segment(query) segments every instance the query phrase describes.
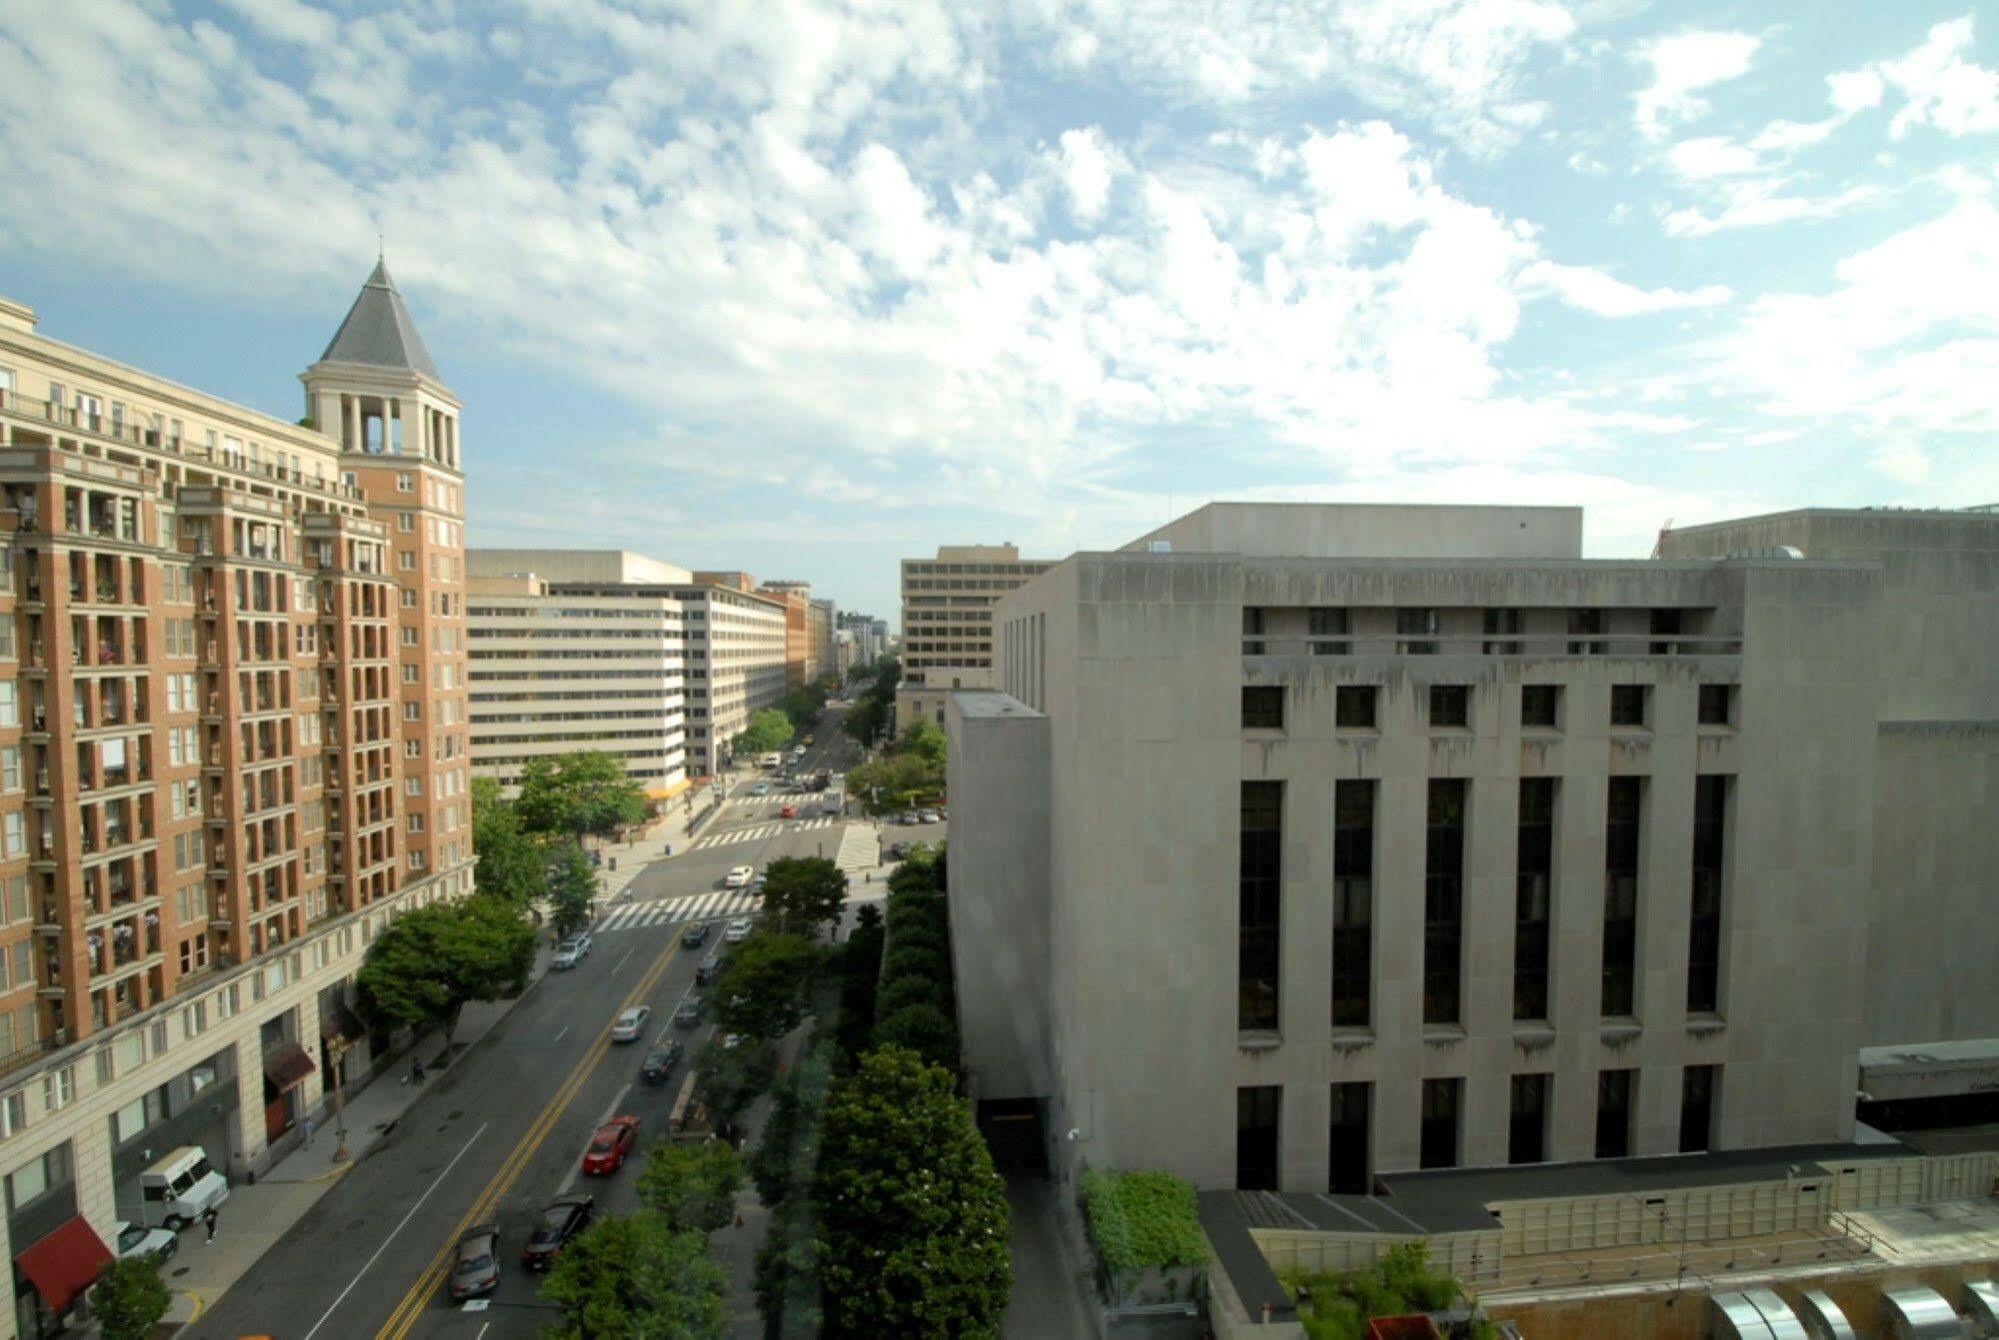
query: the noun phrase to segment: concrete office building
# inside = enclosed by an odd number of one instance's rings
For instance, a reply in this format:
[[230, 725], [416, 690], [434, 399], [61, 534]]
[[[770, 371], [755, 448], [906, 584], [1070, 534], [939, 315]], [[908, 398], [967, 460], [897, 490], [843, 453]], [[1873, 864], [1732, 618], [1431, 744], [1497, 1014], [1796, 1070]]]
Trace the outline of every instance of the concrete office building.
[[838, 611], [834, 601], [827, 598], [815, 598], [811, 602], [808, 614], [808, 640], [814, 656], [808, 678], [812, 682], [816, 682], [836, 672], [836, 644], [834, 635], [837, 628]]
[[689, 572], [625, 551], [515, 551], [474, 549], [467, 554], [473, 771], [513, 790], [530, 760], [588, 748], [620, 757], [629, 775], [657, 799], [672, 797], [689, 785], [686, 763], [685, 634], [681, 600], [661, 589], [689, 582]]
[[0, 1165], [15, 1289], [0, 1335], [38, 1334], [69, 1302], [59, 1278], [35, 1278], [19, 1262], [95, 1258], [119, 1218], [138, 1218], [138, 1175], [153, 1153], [198, 1142], [221, 1170], [254, 1170], [320, 1096], [328, 1067], [362, 1074], [370, 1051], [347, 1005], [348, 984], [373, 933], [400, 909], [471, 888], [458, 402], [442, 380], [385, 268], [377, 265], [322, 357], [303, 373], [305, 427], [233, 404], [43, 336], [30, 309], [0, 300], [0, 659], [0, 965]]
[[[1843, 1141], [1852, 1136], [1863, 1044], [1999, 1034], [1990, 982], [1993, 516], [1777, 518], [1669, 535], [1658, 561], [1581, 560], [1581, 512], [1564, 508], [1213, 505], [1111, 553], [1078, 553], [998, 602], [998, 690], [950, 697], [951, 901], [964, 1049], [976, 1097], [1038, 1108], [1063, 1174], [1079, 1164], [1173, 1168], [1205, 1188], [1364, 1192], [1376, 1175], [1428, 1168], [1574, 1161]], [[1964, 788], [1943, 815], [1891, 813], [1896, 793], [1931, 799], [1940, 787]], [[1934, 979], [1910, 983], [1920, 943]]]
[[807, 680], [809, 668], [808, 629], [809, 583], [785, 581], [763, 583], [758, 592], [782, 603], [785, 611], [785, 650], [787, 689], [801, 688]]
[[787, 692], [786, 605], [781, 599], [757, 593], [753, 581], [746, 586], [704, 584], [671, 588], [683, 607], [687, 685], [687, 752], [690, 770], [696, 775], [712, 775], [730, 761], [729, 743], [756, 711], [775, 705]]
[[920, 718], [942, 725], [945, 701], [952, 690], [991, 687], [994, 683], [992, 611], [999, 598], [1054, 565], [1046, 561], [1022, 560], [1015, 545], [939, 547], [935, 559], [904, 559], [901, 564], [902, 620], [902, 678], [896, 697], [896, 729]]

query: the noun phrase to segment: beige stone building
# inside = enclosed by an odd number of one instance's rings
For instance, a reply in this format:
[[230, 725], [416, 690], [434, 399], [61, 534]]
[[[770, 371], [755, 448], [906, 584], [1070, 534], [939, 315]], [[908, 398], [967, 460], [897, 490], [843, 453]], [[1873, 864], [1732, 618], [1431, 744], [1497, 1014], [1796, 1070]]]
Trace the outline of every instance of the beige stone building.
[[[254, 1170], [321, 1096], [332, 1037], [355, 1040], [345, 1070], [361, 1074], [370, 1052], [347, 1006], [348, 983], [372, 934], [396, 908], [468, 891], [471, 879], [459, 405], [434, 365], [385, 269], [378, 264], [322, 357], [304, 371], [304, 427], [222, 400], [42, 335], [31, 310], [0, 299], [0, 865], [0, 1159], [10, 1257], [80, 1215], [102, 1238], [135, 1210], [145, 1153], [198, 1142], [220, 1169]], [[0, 1336], [34, 1332], [38, 1297], [20, 1271]]]
[[994, 683], [992, 609], [1004, 594], [1054, 565], [1048, 561], [1022, 560], [1015, 545], [941, 546], [934, 559], [903, 559], [901, 565], [902, 616], [901, 679], [896, 702], [896, 729], [921, 718], [942, 725], [945, 701], [952, 690], [991, 687]]
[[1578, 509], [1214, 505], [1111, 553], [1077, 553], [998, 602], [996, 689], [950, 696], [951, 904], [965, 1054], [977, 1098], [1038, 1113], [1063, 1175], [1082, 1164], [1174, 1168], [1204, 1187], [1362, 1193], [1384, 1173], [1809, 1145], [1851, 1138], [1860, 1091], [1901, 1079], [1973, 1094], [1999, 1024], [1991, 981], [1993, 872], [1999, 514], [1804, 512], [1667, 534], [1656, 561], [1583, 561]]

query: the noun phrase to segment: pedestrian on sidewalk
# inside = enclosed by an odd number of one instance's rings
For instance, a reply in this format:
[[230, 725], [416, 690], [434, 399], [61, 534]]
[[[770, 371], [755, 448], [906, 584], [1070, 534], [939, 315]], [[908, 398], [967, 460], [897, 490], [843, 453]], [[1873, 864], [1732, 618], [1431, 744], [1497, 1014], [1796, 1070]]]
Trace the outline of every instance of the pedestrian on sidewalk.
[[308, 1114], [302, 1121], [303, 1135], [303, 1146], [307, 1148], [311, 1146], [316, 1127], [315, 1120]]
[[203, 1211], [202, 1218], [206, 1231], [205, 1245], [212, 1243], [217, 1233], [219, 1214], [215, 1207], [210, 1206]]

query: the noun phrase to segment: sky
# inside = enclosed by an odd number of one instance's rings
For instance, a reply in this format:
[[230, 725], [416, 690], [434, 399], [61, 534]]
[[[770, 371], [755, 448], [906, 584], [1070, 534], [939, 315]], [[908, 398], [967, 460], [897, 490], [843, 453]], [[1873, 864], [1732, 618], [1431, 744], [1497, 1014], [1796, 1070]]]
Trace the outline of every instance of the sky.
[[444, 377], [461, 399], [471, 544], [628, 547], [680, 565], [812, 580], [816, 593], [896, 621], [897, 560], [944, 544], [1013, 542], [1036, 558], [1117, 545], [1210, 498], [1580, 504], [1590, 555], [1644, 556], [1661, 526], [1802, 506], [1961, 506], [1999, 499], [1999, 12], [1970, 0], [1762, 5], [1616, 0], [1055, 0], [673, 3], [668, 0], [424, 0], [400, 5], [294, 0], [24, 0], [0, 39], [0, 292], [39, 310], [43, 332], [291, 419], [302, 410], [296, 374], [320, 354], [382, 247]]

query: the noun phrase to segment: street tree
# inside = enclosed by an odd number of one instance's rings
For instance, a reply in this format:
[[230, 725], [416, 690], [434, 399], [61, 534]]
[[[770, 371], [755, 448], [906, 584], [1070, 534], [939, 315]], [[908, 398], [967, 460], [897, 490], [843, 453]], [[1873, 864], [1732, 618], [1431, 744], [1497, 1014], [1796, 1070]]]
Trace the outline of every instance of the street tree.
[[809, 940], [798, 934], [760, 930], [734, 948], [711, 994], [718, 1031], [771, 1042], [792, 1030], [803, 1020], [805, 993], [820, 962], [820, 952]]
[[88, 1293], [92, 1313], [104, 1340], [149, 1340], [171, 1304], [171, 1291], [161, 1277], [157, 1256], [149, 1253], [139, 1257], [120, 1258], [107, 1264]]
[[549, 866], [548, 883], [551, 909], [550, 920], [557, 939], [565, 939], [588, 927], [594, 916], [594, 901], [599, 889], [599, 877], [580, 847], [571, 842], [558, 847]]
[[882, 1016], [875, 1029], [874, 1041], [877, 1046], [895, 1046], [909, 1049], [931, 1064], [956, 1072], [959, 1060], [959, 1039], [955, 1023], [949, 1015], [934, 1002], [919, 1002], [906, 1005]]
[[523, 830], [513, 805], [502, 798], [499, 783], [492, 778], [474, 777], [471, 783], [472, 839], [476, 856], [475, 887], [482, 892], [524, 904], [540, 893], [543, 874], [542, 855], [533, 838]]
[[848, 775], [848, 790], [853, 795], [866, 798], [870, 811], [877, 814], [901, 810], [933, 798], [943, 790], [944, 772], [914, 753], [891, 753], [856, 767]]
[[559, 756], [537, 758], [526, 764], [514, 810], [524, 830], [542, 836], [580, 841], [585, 834], [603, 835], [642, 821], [648, 812], [643, 789], [629, 777], [620, 758], [601, 751], [580, 751]]
[[703, 1233], [672, 1230], [658, 1213], [642, 1210], [634, 1215], [601, 1218], [559, 1253], [540, 1290], [543, 1299], [560, 1310], [560, 1323], [547, 1334], [559, 1340], [717, 1340], [726, 1334], [726, 1276], [712, 1255]]
[[777, 750], [790, 741], [795, 733], [792, 720], [779, 708], [764, 708], [753, 714], [744, 730], [731, 741], [731, 753], [738, 757], [766, 753]]
[[773, 859], [767, 866], [763, 898], [763, 923], [776, 929], [813, 937], [823, 928], [837, 924], [843, 912], [849, 879], [832, 860], [820, 857], [788, 858]]
[[938, 725], [926, 719], [918, 719], [907, 726], [896, 742], [895, 753], [913, 755], [941, 774], [946, 762], [947, 741], [944, 733]]
[[836, 1084], [827, 1106], [816, 1199], [821, 1219], [819, 1258], [824, 1291], [824, 1334], [832, 1340], [879, 1335], [997, 1336], [1012, 1284], [1007, 1209], [1001, 1180], [949, 1072], [893, 1046], [863, 1055], [857, 1072]]
[[741, 1041], [734, 1047], [722, 1047], [719, 1031], [696, 1057], [694, 1067], [697, 1078], [696, 1095], [701, 1104], [715, 1120], [718, 1132], [728, 1131], [754, 1100], [770, 1088], [775, 1068], [775, 1050], [771, 1044], [752, 1040]]
[[474, 1000], [493, 1000], [524, 988], [533, 963], [535, 935], [519, 906], [484, 893], [457, 902], [436, 904], [403, 912], [376, 936], [357, 975], [361, 1009], [372, 1021], [391, 1027], [443, 1025], [446, 1051], [463, 1006]]
[[661, 1140], [649, 1147], [636, 1183], [640, 1205], [660, 1215], [670, 1230], [710, 1233], [728, 1224], [733, 1217], [737, 1195], [746, 1177], [743, 1162], [728, 1143], [718, 1140], [696, 1142]]

